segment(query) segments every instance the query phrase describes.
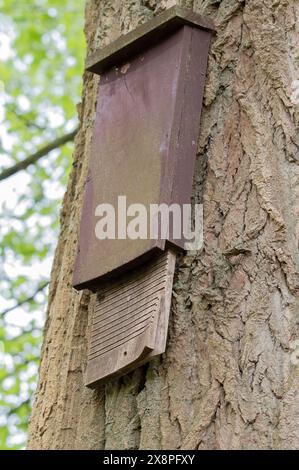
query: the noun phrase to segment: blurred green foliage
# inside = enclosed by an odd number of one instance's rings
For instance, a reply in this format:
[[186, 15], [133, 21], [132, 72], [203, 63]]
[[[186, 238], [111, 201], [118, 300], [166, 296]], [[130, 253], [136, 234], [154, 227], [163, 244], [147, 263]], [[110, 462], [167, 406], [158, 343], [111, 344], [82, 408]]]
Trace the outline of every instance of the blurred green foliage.
[[[53, 254], [58, 234], [59, 225], [58, 220], [59, 208], [70, 169], [73, 143], [69, 143], [51, 152], [33, 165], [0, 183], [1, 224], [0, 231], [0, 449], [13, 449], [24, 448], [29, 415], [37, 379], [37, 372], [46, 303], [47, 288]], [[80, 99], [85, 43], [83, 34], [84, 12], [84, 0], [0, 0], [0, 171], [25, 158], [49, 142], [71, 131], [77, 126], [76, 105]]]

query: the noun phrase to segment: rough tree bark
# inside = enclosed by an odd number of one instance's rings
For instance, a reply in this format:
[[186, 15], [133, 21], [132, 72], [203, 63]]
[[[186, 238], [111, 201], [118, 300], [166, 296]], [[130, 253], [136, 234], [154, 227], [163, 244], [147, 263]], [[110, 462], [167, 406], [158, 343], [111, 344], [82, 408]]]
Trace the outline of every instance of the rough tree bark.
[[[84, 181], [86, 177], [98, 85], [97, 77], [85, 73], [82, 103], [79, 107], [80, 129], [76, 139], [74, 163], [61, 214], [61, 232], [53, 266], [38, 389], [30, 425], [29, 448], [34, 449], [178, 449], [270, 449], [299, 448], [299, 416], [298, 367], [294, 358], [294, 340], [298, 340], [299, 284], [298, 274], [299, 196], [298, 107], [291, 101], [292, 81], [299, 78], [299, 7], [295, 0], [195, 0], [182, 3], [215, 20], [217, 31], [210, 52], [194, 188], [194, 201], [204, 202], [204, 250], [196, 256], [181, 257], [177, 264], [167, 353], [160, 358], [118, 380], [113, 380], [93, 391], [83, 386], [88, 328], [94, 300], [87, 290], [78, 294], [70, 286], [78, 233]], [[86, 34], [89, 51], [106, 44], [175, 2], [171, 1], [139, 0], [89, 0], [86, 7]]]

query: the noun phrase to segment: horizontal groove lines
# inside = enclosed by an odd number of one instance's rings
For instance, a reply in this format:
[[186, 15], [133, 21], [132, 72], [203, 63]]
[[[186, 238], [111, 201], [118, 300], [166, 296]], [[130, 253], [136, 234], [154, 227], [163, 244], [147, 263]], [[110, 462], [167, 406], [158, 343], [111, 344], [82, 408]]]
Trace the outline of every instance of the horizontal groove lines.
[[159, 313], [160, 305], [160, 297], [165, 287], [167, 276], [167, 254], [165, 253], [136, 271], [132, 272], [128, 275], [124, 275], [116, 281], [111, 281], [109, 285], [98, 291], [98, 298], [95, 306], [90, 339], [89, 360], [93, 360], [123, 345], [146, 332]]

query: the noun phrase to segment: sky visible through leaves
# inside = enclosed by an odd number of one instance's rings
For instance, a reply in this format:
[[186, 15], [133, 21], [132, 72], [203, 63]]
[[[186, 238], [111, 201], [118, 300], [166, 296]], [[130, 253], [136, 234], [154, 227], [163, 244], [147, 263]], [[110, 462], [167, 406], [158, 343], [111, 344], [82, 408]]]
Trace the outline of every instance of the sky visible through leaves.
[[[73, 142], [69, 142], [40, 159], [37, 163], [0, 182], [0, 200], [1, 212], [0, 237], [0, 449], [17, 449], [25, 447], [28, 421], [36, 384], [43, 326], [47, 301], [47, 288], [53, 255], [59, 231], [59, 210], [72, 162]], [[0, 175], [3, 170], [26, 158], [43, 146], [76, 128], [77, 124], [76, 104], [80, 101], [85, 45], [83, 32], [84, 16], [84, 0], [0, 0]]]

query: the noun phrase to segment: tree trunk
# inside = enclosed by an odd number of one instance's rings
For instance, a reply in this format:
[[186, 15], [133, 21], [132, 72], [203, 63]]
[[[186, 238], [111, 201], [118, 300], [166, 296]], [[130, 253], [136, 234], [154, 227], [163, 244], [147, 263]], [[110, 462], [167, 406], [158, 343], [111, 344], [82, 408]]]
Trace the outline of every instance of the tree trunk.
[[[38, 389], [30, 426], [29, 449], [299, 449], [299, 398], [297, 354], [299, 298], [298, 257], [299, 223], [299, 192], [298, 111], [298, 105], [292, 103], [292, 81], [299, 79], [298, 46], [299, 9], [294, 0], [196, 0], [182, 3], [215, 20], [217, 31], [210, 50], [194, 185], [194, 201], [204, 203], [204, 250], [195, 256], [181, 256], [177, 262], [167, 350], [166, 354], [120, 379], [111, 380], [94, 391], [83, 386], [83, 376], [86, 365], [87, 336], [95, 297], [87, 291], [77, 292], [70, 286], [78, 233], [84, 181], [86, 177], [99, 80], [91, 74], [85, 73], [82, 103], [78, 108], [81, 126], [76, 141], [74, 163], [61, 213], [61, 232], [53, 266]], [[108, 43], [164, 9], [173, 5], [174, 1], [136, 0], [89, 0], [86, 9], [86, 38], [89, 52]]]

